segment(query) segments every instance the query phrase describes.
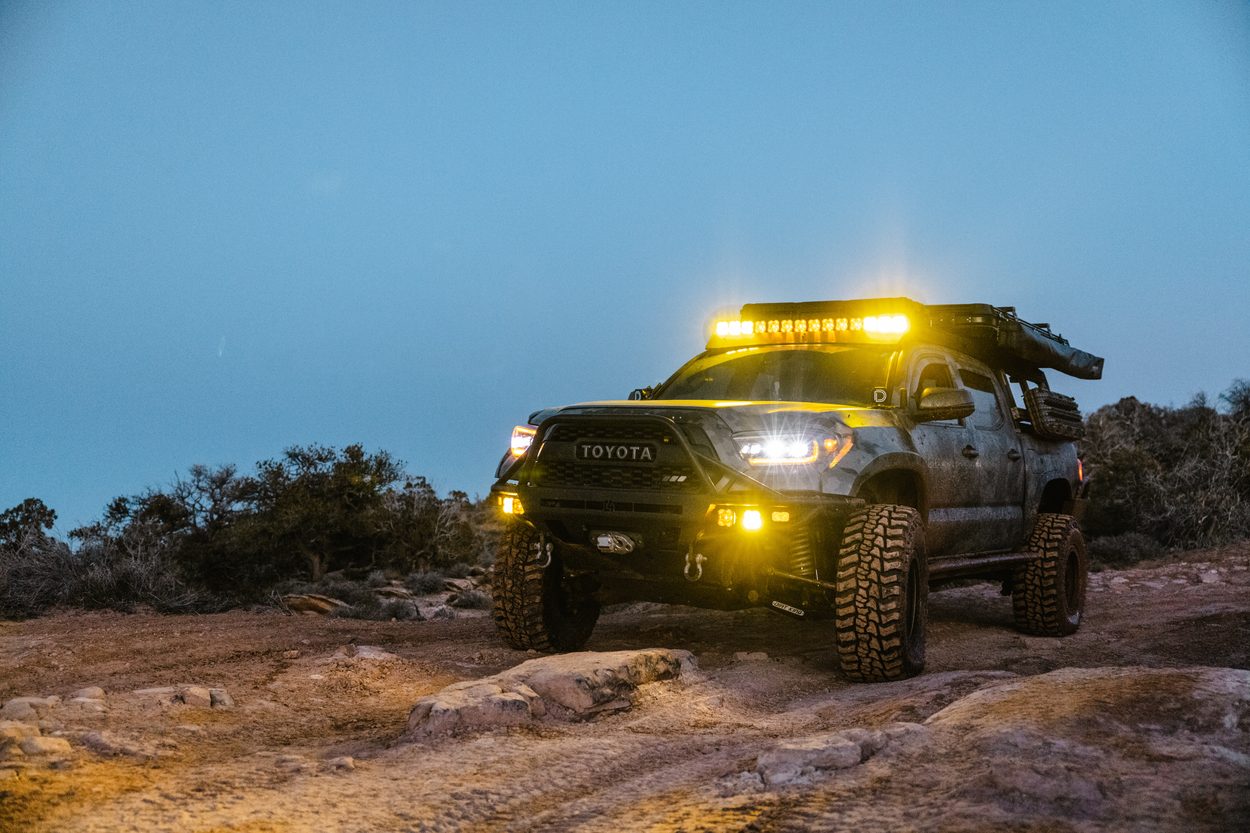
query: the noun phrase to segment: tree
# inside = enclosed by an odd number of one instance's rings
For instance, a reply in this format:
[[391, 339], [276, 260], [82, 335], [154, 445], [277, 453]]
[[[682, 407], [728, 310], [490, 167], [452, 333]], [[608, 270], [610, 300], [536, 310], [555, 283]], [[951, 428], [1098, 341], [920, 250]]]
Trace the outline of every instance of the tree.
[[28, 498], [21, 504], [0, 513], [0, 546], [15, 546], [28, 536], [34, 536], [41, 539], [45, 536], [44, 529], [51, 530], [56, 520], [56, 512], [50, 509], [38, 498]]
[[373, 564], [385, 511], [383, 498], [389, 486], [401, 477], [402, 465], [383, 450], [368, 456], [360, 445], [347, 446], [340, 456], [333, 448], [311, 445], [286, 449], [282, 458], [261, 462], [249, 492], [254, 509], [243, 525], [242, 535], [271, 563], [288, 567], [289, 554], [295, 554], [307, 569], [313, 581], [319, 581], [331, 568]]

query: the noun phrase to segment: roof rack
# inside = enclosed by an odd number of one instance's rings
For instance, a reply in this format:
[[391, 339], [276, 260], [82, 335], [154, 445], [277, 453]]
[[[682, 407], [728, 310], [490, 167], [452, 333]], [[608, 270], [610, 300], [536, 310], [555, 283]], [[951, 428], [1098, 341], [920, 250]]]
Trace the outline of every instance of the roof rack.
[[892, 343], [916, 337], [920, 328], [956, 336], [976, 351], [989, 354], [1021, 368], [1050, 368], [1081, 379], [1101, 379], [1103, 359], [1073, 348], [1066, 339], [1052, 331], [1049, 324], [1034, 324], [1019, 318], [1014, 307], [997, 307], [985, 304], [924, 305], [907, 298], [876, 298], [856, 300], [752, 304], [743, 305], [739, 318], [714, 321], [708, 347], [788, 343]]
[[926, 305], [930, 326], [956, 333], [980, 342], [989, 342], [1000, 351], [1042, 368], [1051, 368], [1071, 376], [1084, 379], [1101, 379], [1104, 359], [1071, 347], [1066, 339], [1052, 331], [1049, 324], [1036, 324], [1025, 321], [1018, 316], [1014, 307], [996, 307], [986, 304], [954, 304], [950, 305]]

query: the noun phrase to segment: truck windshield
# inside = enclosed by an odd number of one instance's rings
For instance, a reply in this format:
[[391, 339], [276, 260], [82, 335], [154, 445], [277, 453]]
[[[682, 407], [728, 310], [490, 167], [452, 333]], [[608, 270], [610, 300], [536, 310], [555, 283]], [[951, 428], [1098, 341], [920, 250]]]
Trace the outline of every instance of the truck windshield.
[[872, 389], [885, 386], [891, 350], [873, 346], [827, 345], [817, 346], [788, 345], [740, 349], [706, 356], [691, 363], [663, 386], [655, 398], [674, 400], [787, 401], [872, 406]]

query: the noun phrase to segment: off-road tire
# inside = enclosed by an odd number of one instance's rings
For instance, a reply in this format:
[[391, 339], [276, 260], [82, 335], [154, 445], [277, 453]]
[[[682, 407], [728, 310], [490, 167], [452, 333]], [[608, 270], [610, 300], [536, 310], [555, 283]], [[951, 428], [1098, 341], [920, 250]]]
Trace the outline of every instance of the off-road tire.
[[848, 679], [859, 682], [878, 682], [904, 679], [920, 673], [924, 668], [927, 620], [928, 574], [923, 523], [917, 510], [899, 505], [874, 505], [853, 514], [844, 528], [838, 559], [835, 598], [835, 625], [839, 662]]
[[580, 650], [589, 638], [600, 613], [599, 603], [592, 596], [565, 579], [557, 545], [547, 567], [539, 567], [538, 559], [539, 534], [521, 523], [512, 523], [504, 534], [496, 557], [493, 582], [493, 616], [498, 630], [505, 643], [518, 650], [534, 649], [546, 653], [560, 653]]
[[1064, 514], [1039, 514], [1025, 549], [1041, 556], [1016, 568], [1012, 580], [1013, 613], [1016, 627], [1026, 633], [1039, 636], [1062, 636], [1075, 633], [1079, 628], [1085, 605], [1088, 580], [1088, 562], [1083, 534], [1074, 518]]

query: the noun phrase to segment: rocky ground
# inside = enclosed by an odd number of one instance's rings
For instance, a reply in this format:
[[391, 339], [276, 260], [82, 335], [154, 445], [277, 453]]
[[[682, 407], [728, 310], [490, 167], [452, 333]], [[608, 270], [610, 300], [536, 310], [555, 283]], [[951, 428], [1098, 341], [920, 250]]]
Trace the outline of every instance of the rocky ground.
[[1086, 623], [1066, 640], [1024, 637], [1011, 628], [1010, 601], [984, 583], [932, 595], [928, 669], [920, 678], [893, 684], [853, 685], [838, 674], [830, 629], [758, 611], [726, 613], [637, 604], [604, 616], [584, 654], [545, 658], [503, 648], [486, 613], [420, 600], [425, 622], [372, 622], [265, 611], [193, 616], [69, 612], [0, 626], [0, 830], [352, 831], [719, 830], [1245, 830], [1250, 821], [1250, 545], [1093, 575]]

